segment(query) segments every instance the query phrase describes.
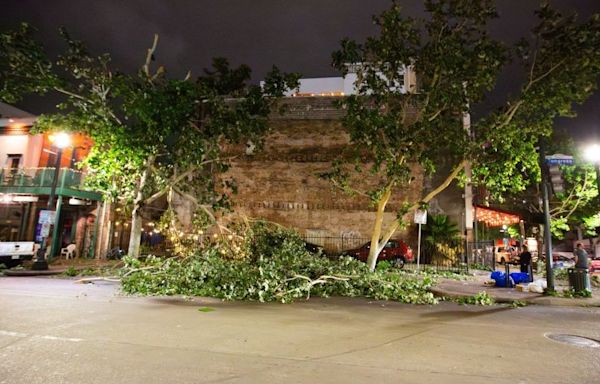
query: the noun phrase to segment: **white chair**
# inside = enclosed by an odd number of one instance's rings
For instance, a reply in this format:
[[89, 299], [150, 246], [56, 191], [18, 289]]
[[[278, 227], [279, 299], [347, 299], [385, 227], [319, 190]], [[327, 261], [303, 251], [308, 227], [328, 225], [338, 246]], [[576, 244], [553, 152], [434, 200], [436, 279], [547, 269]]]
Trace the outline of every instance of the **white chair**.
[[74, 244], [70, 244], [66, 247], [61, 249], [61, 257], [64, 256], [66, 260], [67, 259], [74, 258], [76, 255], [76, 245]]

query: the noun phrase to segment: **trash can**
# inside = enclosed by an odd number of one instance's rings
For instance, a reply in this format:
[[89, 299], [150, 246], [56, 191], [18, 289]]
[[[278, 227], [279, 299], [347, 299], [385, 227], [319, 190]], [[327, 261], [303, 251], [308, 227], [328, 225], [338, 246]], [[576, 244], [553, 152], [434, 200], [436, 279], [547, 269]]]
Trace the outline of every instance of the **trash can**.
[[578, 268], [569, 268], [567, 272], [568, 272], [569, 286], [576, 292], [587, 290], [591, 290], [590, 280], [589, 278], [588, 269]]

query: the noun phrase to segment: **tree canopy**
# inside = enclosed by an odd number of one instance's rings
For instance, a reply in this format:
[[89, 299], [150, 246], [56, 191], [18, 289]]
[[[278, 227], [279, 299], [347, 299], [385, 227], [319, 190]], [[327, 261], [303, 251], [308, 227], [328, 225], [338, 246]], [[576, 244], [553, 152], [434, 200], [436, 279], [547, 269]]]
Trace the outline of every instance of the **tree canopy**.
[[218, 177], [228, 166], [228, 160], [221, 156], [223, 144], [250, 140], [258, 144], [268, 129], [267, 118], [273, 101], [287, 89], [296, 87], [299, 75], [282, 73], [275, 67], [266, 75], [264, 87], [249, 84], [251, 69], [244, 65], [232, 69], [225, 58], [214, 59], [213, 66], [195, 79], [189, 74], [183, 79], [169, 78], [164, 67], [154, 65], [158, 36], [147, 53], [145, 61], [137, 73], [127, 74], [112, 69], [109, 54], [93, 56], [83, 43], [73, 39], [63, 30], [61, 32], [67, 45], [66, 51], [55, 59], [49, 58], [43, 47], [34, 40], [32, 27], [24, 23], [19, 30], [4, 32], [0, 36], [0, 99], [12, 102], [29, 93], [43, 94], [53, 91], [64, 95], [59, 113], [41, 116], [35, 126], [42, 131], [58, 129], [85, 133], [94, 140], [94, 147], [85, 161], [91, 185], [115, 200], [132, 203], [132, 232], [129, 254], [137, 256], [141, 224], [140, 208], [171, 192], [192, 200], [207, 213], [210, 209], [227, 207], [229, 194], [235, 190], [235, 182]]
[[[535, 147], [539, 138], [551, 134], [554, 119], [559, 116], [573, 116], [572, 104], [585, 101], [596, 87], [600, 68], [600, 17], [595, 15], [584, 21], [578, 21], [575, 15], [564, 16], [545, 4], [537, 11], [538, 23], [532, 30], [532, 37], [510, 47], [492, 38], [487, 31], [487, 24], [497, 16], [493, 0], [427, 0], [424, 5], [429, 17], [421, 19], [405, 18], [397, 2], [373, 20], [380, 30], [379, 35], [360, 43], [346, 39], [341, 42], [341, 49], [333, 54], [333, 65], [346, 74], [351, 63], [356, 71], [356, 93], [340, 102], [347, 112], [344, 121], [355, 150], [338, 161], [329, 177], [349, 191], [349, 178], [355, 170], [367, 167], [381, 181], [368, 192], [377, 210], [371, 242], [370, 267], [374, 268], [377, 256], [386, 242], [400, 226], [407, 211], [423, 206], [459, 177], [486, 188], [495, 196], [524, 189], [529, 183], [539, 178], [538, 156]], [[511, 60], [520, 63], [525, 80], [516, 96], [509, 97], [504, 105], [482, 116], [469, 127], [470, 112], [494, 87], [500, 72]], [[414, 164], [442, 182], [430, 190], [425, 190], [416, 200], [406, 201], [396, 220], [387, 228], [383, 229], [383, 214], [392, 193], [409, 185], [414, 181]], [[470, 162], [473, 170], [472, 180], [465, 179], [462, 170]], [[417, 82], [410, 82], [408, 76], [414, 70]]]

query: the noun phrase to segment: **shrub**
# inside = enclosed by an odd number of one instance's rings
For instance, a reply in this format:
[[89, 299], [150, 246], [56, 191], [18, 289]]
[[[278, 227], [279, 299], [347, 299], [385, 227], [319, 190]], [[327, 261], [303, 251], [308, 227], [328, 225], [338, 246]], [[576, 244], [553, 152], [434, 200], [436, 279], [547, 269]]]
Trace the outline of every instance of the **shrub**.
[[482, 291], [473, 296], [465, 297], [461, 297], [457, 300], [460, 304], [481, 305], [492, 305], [495, 303], [494, 298], [490, 296], [484, 291]]
[[123, 290], [129, 294], [208, 296], [228, 300], [279, 301], [284, 303], [312, 296], [328, 297], [332, 295], [370, 298], [420, 304], [432, 304], [438, 301], [427, 289], [434, 283], [431, 276], [417, 277], [383, 267], [371, 273], [365, 264], [349, 257], [342, 257], [336, 260], [315, 256], [306, 251], [303, 242], [295, 232], [263, 223], [258, 223], [245, 233], [243, 247], [247, 256], [242, 259], [232, 259], [223, 254], [223, 245], [214, 244], [183, 258], [161, 258], [150, 256], [143, 262], [138, 259], [124, 258], [125, 266], [123, 270], [122, 283]]

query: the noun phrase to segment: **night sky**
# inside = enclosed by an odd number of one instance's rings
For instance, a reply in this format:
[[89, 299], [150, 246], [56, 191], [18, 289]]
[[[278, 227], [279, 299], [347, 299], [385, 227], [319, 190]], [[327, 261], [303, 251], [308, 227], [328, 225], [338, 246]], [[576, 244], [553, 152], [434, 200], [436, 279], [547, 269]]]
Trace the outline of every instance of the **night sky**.
[[[197, 74], [210, 65], [212, 57], [220, 56], [228, 58], [232, 64], [248, 64], [253, 70], [253, 80], [258, 82], [273, 64], [285, 71], [301, 72], [304, 77], [320, 77], [337, 75], [330, 65], [330, 53], [337, 49], [339, 41], [345, 37], [361, 40], [377, 32], [371, 21], [371, 15], [379, 13], [390, 5], [389, 0], [128, 0], [0, 0], [0, 28], [11, 28], [23, 21], [29, 22], [39, 30], [38, 37], [53, 54], [63, 47], [58, 32], [59, 26], [65, 26], [74, 38], [85, 41], [94, 53], [110, 52], [115, 67], [124, 71], [136, 70], [143, 64], [146, 49], [151, 45], [154, 33], [160, 36], [156, 62], [165, 66], [172, 76], [182, 76], [189, 70]], [[535, 20], [533, 13], [539, 3], [534, 0], [498, 0], [499, 18], [492, 23], [490, 30], [493, 35], [509, 43], [527, 34]], [[600, 140], [600, 91], [591, 100], [576, 109], [580, 115], [575, 119], [565, 119], [558, 122], [558, 126], [569, 129], [579, 141]], [[566, 13], [576, 11], [583, 18], [600, 11], [600, 0], [556, 0], [550, 2]], [[490, 107], [501, 101], [504, 94], [517, 91], [514, 72], [509, 69], [501, 78], [497, 88], [486, 103]], [[47, 98], [31, 97], [17, 105], [33, 113], [52, 112], [55, 102]], [[407, 16], [423, 16], [422, 0], [399, 0]]]

